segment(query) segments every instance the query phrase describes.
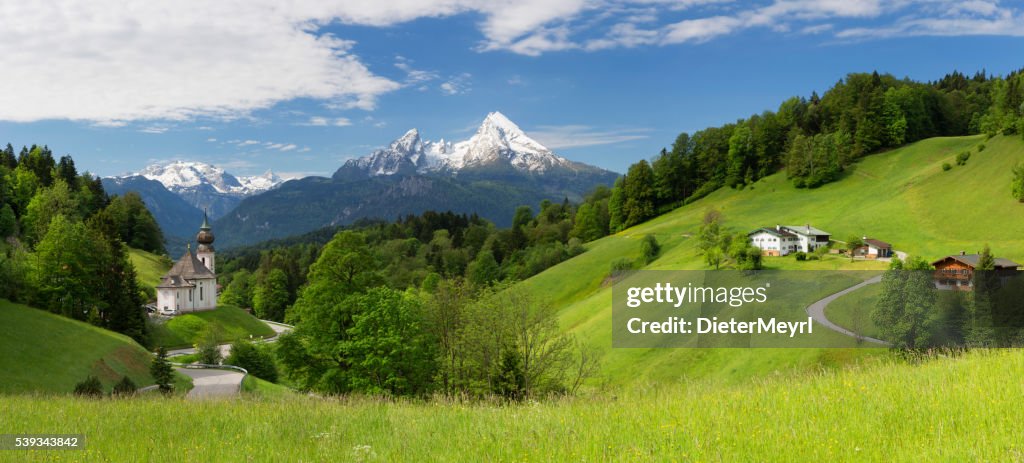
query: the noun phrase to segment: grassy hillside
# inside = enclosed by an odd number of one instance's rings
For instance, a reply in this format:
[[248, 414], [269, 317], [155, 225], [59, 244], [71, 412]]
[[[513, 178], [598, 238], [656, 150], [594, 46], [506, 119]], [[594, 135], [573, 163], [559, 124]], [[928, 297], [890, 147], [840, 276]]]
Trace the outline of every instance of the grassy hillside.
[[36, 391], [55, 392], [71, 392], [75, 384], [94, 374], [109, 388], [126, 374], [138, 385], [152, 384], [153, 380], [149, 373], [151, 358], [148, 352], [128, 337], [43, 311], [0, 299], [0, 377], [0, 393]]
[[187, 347], [191, 346], [197, 341], [197, 337], [207, 329], [214, 326], [219, 327], [219, 340], [225, 342], [252, 337], [270, 337], [274, 335], [274, 331], [264, 323], [243, 310], [234, 306], [222, 305], [215, 310], [192, 313], [176, 316], [165, 322], [151, 325], [151, 345], [156, 346], [163, 346], [169, 349]]
[[170, 269], [170, 263], [165, 258], [145, 251], [134, 249], [129, 249], [129, 257], [137, 273], [137, 279], [142, 286], [154, 287], [160, 283], [160, 278]]
[[[255, 454], [268, 461], [656, 461], [676, 459], [683, 461], [1015, 461], [1024, 453], [1017, 428], [1024, 416], [1018, 400], [1024, 393], [1024, 352], [1000, 351], [913, 365], [882, 361], [832, 374], [815, 374], [729, 386], [692, 383], [684, 387], [637, 389], [616, 395], [547, 401], [523, 406], [393, 402], [365, 399], [329, 400], [303, 396], [199, 402], [185, 406], [174, 400], [99, 401], [64, 398], [0, 397], [9, 432], [85, 433], [88, 437], [88, 451], [61, 453], [63, 459], [124, 461], [143, 455], [154, 461], [243, 461]], [[19, 457], [44, 459], [49, 455], [21, 453]]]
[[[848, 169], [843, 180], [812, 190], [794, 188], [783, 172], [767, 177], [743, 190], [721, 189], [705, 198], [617, 234], [588, 244], [589, 251], [521, 283], [540, 299], [553, 303], [559, 309], [563, 324], [593, 346], [605, 350], [605, 380], [615, 383], [676, 381], [684, 378], [709, 377], [731, 381], [783, 371], [815, 369], [846, 363], [849, 359], [867, 354], [870, 350], [802, 349], [699, 349], [610, 349], [611, 289], [604, 283], [613, 260], [639, 257], [641, 237], [652, 233], [663, 246], [662, 255], [646, 269], [705, 269], [695, 239], [705, 210], [714, 207], [724, 213], [724, 227], [745, 232], [761, 226], [810, 223], [833, 234], [836, 239], [865, 235], [892, 243], [896, 249], [930, 259], [964, 250], [973, 252], [988, 242], [997, 255], [1024, 262], [1024, 206], [1010, 196], [1011, 167], [1024, 160], [1024, 143], [1018, 137], [998, 137], [985, 141], [983, 136], [928, 139], [893, 151], [870, 156]], [[765, 258], [767, 268], [882, 270], [884, 262], [854, 262], [834, 256], [821, 261], [798, 262], [791, 257]], [[969, 149], [973, 153], [967, 164], [943, 172], [942, 163], [954, 163], [955, 155]], [[987, 145], [983, 152], [977, 149], [982, 142]]]

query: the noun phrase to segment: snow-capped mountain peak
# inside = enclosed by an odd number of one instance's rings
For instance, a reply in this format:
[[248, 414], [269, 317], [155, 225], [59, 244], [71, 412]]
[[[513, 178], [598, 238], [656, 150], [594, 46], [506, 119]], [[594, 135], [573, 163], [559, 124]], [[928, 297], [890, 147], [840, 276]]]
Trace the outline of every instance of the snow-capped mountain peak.
[[541, 174], [554, 167], [573, 168], [575, 164], [556, 155], [542, 144], [531, 138], [517, 125], [500, 112], [493, 112], [488, 114], [470, 139], [455, 143], [448, 142], [443, 139], [433, 142], [422, 139], [417, 129], [412, 129], [389, 144], [387, 148], [379, 149], [361, 158], [348, 160], [337, 175], [349, 175], [353, 173], [374, 176], [400, 174], [445, 172], [455, 175], [465, 168], [506, 165], [518, 171]]
[[284, 179], [269, 171], [260, 176], [242, 177], [237, 177], [216, 166], [201, 162], [179, 160], [166, 163], [161, 163], [149, 165], [139, 172], [127, 174], [123, 177], [140, 176], [162, 183], [168, 190], [178, 193], [208, 186], [218, 193], [235, 196], [246, 196], [268, 190], [280, 184]]

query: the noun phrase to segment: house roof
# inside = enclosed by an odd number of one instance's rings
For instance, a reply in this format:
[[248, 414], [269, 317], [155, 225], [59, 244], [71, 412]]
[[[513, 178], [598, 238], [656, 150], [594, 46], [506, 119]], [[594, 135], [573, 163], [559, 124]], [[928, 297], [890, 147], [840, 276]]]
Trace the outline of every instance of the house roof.
[[161, 278], [161, 283], [156, 288], [193, 288], [196, 286], [181, 277], [177, 275], [166, 275]]
[[863, 240], [865, 244], [878, 248], [882, 249], [891, 248], [892, 246], [891, 244], [880, 240], [872, 239], [868, 238]]
[[[980, 254], [971, 254], [967, 255], [951, 255], [933, 262], [932, 265], [934, 266], [947, 260], [951, 259], [962, 263], [974, 268], [976, 267], [980, 258]], [[994, 264], [995, 268], [1011, 268], [1015, 269], [1021, 266], [1020, 264], [1004, 258], [994, 258]]]
[[783, 229], [777, 230], [773, 228], [763, 227], [764, 228], [759, 228], [749, 233], [748, 232], [748, 236], [763, 232], [771, 234], [778, 237], [791, 237], [796, 236], [787, 230]]
[[188, 280], [215, 278], [215, 274], [208, 269], [189, 249], [161, 279], [161, 284], [157, 287], [162, 288], [173, 288], [190, 287], [194, 286]]
[[799, 226], [792, 226], [786, 225], [781, 228], [787, 229], [793, 233], [806, 236], [809, 235], [819, 236], [824, 235], [831, 235], [830, 233], [807, 225]]

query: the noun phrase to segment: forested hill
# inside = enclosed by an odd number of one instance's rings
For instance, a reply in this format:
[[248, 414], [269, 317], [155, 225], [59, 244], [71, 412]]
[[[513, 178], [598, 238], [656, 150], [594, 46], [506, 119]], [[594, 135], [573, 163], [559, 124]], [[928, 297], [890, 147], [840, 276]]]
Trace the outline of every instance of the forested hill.
[[121, 196], [109, 197], [104, 190], [100, 179], [87, 173], [79, 174], [72, 158], [64, 155], [57, 162], [48, 146], [23, 147], [17, 157], [11, 144], [0, 152], [0, 298], [23, 303], [128, 335], [141, 342], [146, 338], [145, 317], [142, 306], [152, 295], [136, 283], [136, 271], [129, 259], [128, 247], [164, 254], [164, 239], [160, 228], [138, 195], [131, 193]]
[[875, 72], [851, 74], [820, 95], [813, 93], [808, 97], [794, 97], [782, 102], [777, 111], [767, 111], [721, 126], [679, 135], [670, 148], [663, 149], [651, 162], [645, 160], [632, 165], [614, 188], [608, 205], [609, 225], [613, 232], [639, 223], [687, 202], [700, 198], [723, 186], [741, 188], [783, 168], [797, 187], [813, 188], [838, 179], [849, 165], [865, 155], [934, 136], [956, 136], [973, 134], [1012, 135], [1023, 132], [1024, 74], [1017, 70], [1004, 77], [989, 76], [982, 72], [969, 76], [955, 71], [934, 82], [917, 82]]

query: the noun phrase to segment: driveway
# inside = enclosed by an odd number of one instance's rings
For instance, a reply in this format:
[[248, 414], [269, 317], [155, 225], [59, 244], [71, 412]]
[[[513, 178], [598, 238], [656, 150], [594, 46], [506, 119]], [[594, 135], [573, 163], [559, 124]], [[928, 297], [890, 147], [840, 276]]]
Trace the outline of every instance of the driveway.
[[806, 308], [807, 314], [818, 324], [832, 330], [851, 337], [883, 346], [890, 346], [888, 342], [874, 338], [859, 335], [828, 320], [825, 314], [825, 309], [830, 303], [843, 296], [871, 284], [876, 284], [880, 282], [883, 276], [879, 275], [855, 285], [828, 296], [812, 304]]

